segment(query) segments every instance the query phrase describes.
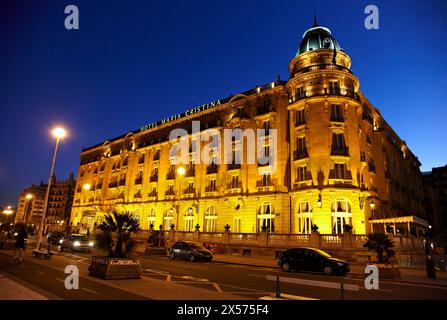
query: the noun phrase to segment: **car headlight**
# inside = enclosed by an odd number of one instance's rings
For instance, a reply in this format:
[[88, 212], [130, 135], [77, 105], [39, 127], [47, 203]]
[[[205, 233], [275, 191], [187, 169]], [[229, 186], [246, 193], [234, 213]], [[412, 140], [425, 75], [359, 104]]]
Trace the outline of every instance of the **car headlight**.
[[343, 267], [344, 265], [345, 264], [340, 262], [336, 264], [338, 264], [338, 266]]
[[14, 232], [14, 236], [17, 236], [18, 235], [17, 231], [15, 234]]
[[75, 246], [80, 246], [80, 242], [78, 241], [76, 241], [72, 244]]
[[89, 246], [92, 246], [90, 247], [94, 246], [94, 242], [92, 240], [90, 243], [89, 241]]

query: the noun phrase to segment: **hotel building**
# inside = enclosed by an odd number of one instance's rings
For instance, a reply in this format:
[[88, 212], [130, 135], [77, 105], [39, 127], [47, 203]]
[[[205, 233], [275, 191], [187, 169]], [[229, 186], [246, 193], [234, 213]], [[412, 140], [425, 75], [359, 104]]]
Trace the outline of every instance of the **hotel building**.
[[[143, 229], [162, 226], [166, 230], [173, 224], [178, 231], [193, 231], [198, 224], [201, 232], [222, 232], [227, 224], [233, 233], [258, 233], [262, 230], [278, 234], [310, 233], [312, 225], [317, 225], [321, 234], [339, 234], [351, 227], [354, 234], [365, 234], [373, 230], [416, 234], [427, 225], [422, 204], [420, 161], [360, 91], [359, 81], [351, 70], [351, 60], [332, 35], [330, 30], [315, 23], [304, 34], [295, 57], [289, 63], [290, 78], [286, 81], [278, 80], [184, 112], [82, 150], [71, 217], [73, 225], [79, 225], [83, 231], [94, 228], [110, 210], [129, 211], [139, 217]], [[168, 139], [171, 130], [182, 128], [189, 133], [191, 158], [208, 143], [200, 140], [191, 125], [193, 120], [200, 121], [201, 129], [216, 134], [226, 129], [267, 129], [255, 144], [269, 152], [269, 132], [276, 129], [276, 170], [267, 164], [207, 164], [191, 162], [185, 166], [185, 174], [177, 174], [178, 165], [171, 165], [172, 147], [177, 141]], [[235, 140], [232, 151], [237, 152], [241, 145]], [[246, 158], [247, 145], [243, 145], [243, 158]], [[218, 149], [223, 157], [223, 148]]]

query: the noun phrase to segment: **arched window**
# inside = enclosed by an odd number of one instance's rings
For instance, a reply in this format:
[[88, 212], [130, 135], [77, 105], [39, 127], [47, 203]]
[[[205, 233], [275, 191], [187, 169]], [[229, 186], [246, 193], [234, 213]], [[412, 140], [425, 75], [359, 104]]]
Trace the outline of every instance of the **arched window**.
[[300, 201], [297, 206], [298, 222], [298, 233], [301, 234], [311, 234], [313, 213], [311, 207], [310, 202], [306, 200], [302, 201]]
[[186, 210], [184, 217], [184, 231], [193, 231], [194, 215], [194, 210], [192, 207], [188, 207]]
[[257, 230], [258, 234], [261, 231], [266, 231], [270, 233], [274, 233], [275, 228], [274, 223], [274, 217], [275, 217], [272, 204], [268, 202], [266, 202], [260, 206], [258, 210], [258, 219]]
[[214, 206], [211, 206], [207, 208], [205, 214], [204, 227], [204, 231], [207, 232], [216, 232], [217, 215]]
[[333, 203], [331, 207], [332, 229], [332, 234], [339, 234], [344, 232], [344, 225], [352, 225], [352, 213], [351, 206], [348, 200], [341, 198], [337, 198]]
[[148, 220], [148, 228], [150, 228], [151, 224], [155, 229], [155, 220], [156, 216], [155, 213], [155, 209], [153, 208], [151, 208], [149, 212], [147, 220]]
[[175, 208], [171, 208], [173, 207], [169, 208], [165, 211], [163, 219], [163, 229], [165, 230], [169, 230], [172, 223], [173, 223], [174, 209]]

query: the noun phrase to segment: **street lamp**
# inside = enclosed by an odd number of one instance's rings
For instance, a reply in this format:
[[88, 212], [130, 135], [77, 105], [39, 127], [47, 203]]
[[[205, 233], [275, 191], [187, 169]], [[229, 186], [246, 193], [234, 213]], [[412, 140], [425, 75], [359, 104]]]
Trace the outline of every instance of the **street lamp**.
[[83, 189], [87, 191], [91, 189], [91, 185], [88, 183], [87, 183], [83, 185]]
[[179, 175], [179, 185], [178, 196], [177, 215], [176, 223], [177, 229], [177, 231], [179, 227], [178, 222], [179, 224], [180, 202], [181, 193], [182, 183], [182, 178], [186, 171], [184, 167], [183, 166], [179, 166], [177, 170], [177, 174]]
[[26, 201], [25, 199], [25, 205], [23, 217], [22, 221], [25, 225], [26, 223], [26, 219], [29, 203], [29, 202], [33, 197], [33, 195], [29, 193], [25, 196]]
[[37, 240], [37, 245], [36, 250], [40, 250], [44, 225], [48, 203], [50, 190], [56, 158], [57, 153], [60, 140], [66, 136], [66, 129], [59, 127], [55, 127], [52, 131], [53, 136], [56, 138], [56, 142], [53, 156], [51, 166], [49, 178], [44, 201], [43, 212], [40, 224], [39, 229]]
[[11, 206], [8, 206], [7, 209], [3, 210], [3, 214], [7, 215], [6, 216], [5, 223], [7, 226], [9, 216], [13, 214], [14, 212], [11, 208]]

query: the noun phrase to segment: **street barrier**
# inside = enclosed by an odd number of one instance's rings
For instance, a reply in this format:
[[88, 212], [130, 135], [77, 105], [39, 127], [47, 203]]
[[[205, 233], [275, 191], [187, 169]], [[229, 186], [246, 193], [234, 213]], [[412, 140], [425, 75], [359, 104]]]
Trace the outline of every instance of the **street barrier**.
[[266, 275], [266, 279], [272, 281], [276, 281], [275, 291], [276, 293], [276, 298], [281, 298], [280, 285], [281, 282], [286, 283], [303, 285], [308, 286], [313, 286], [333, 289], [340, 290], [340, 299], [344, 301], [344, 293], [347, 289], [347, 291], [359, 291], [360, 289], [358, 285], [349, 284], [334, 282], [329, 282], [313, 280], [301, 279], [297, 278], [281, 277], [278, 275], [274, 276], [270, 275]]

